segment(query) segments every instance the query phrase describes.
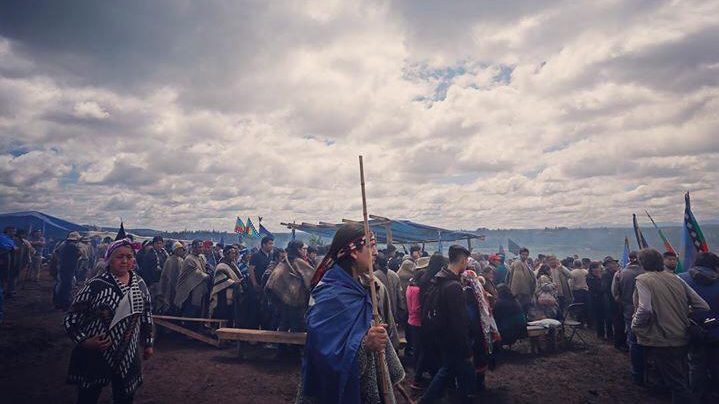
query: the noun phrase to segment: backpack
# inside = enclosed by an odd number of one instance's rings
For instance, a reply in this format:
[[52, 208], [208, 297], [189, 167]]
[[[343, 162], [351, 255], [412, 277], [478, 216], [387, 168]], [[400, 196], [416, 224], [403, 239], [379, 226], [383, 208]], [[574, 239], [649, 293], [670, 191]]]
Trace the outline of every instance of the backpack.
[[690, 324], [688, 330], [692, 344], [703, 345], [719, 346], [719, 315], [711, 310], [705, 311], [693, 311], [689, 317]]
[[427, 283], [423, 292], [423, 299], [421, 305], [422, 317], [421, 322], [423, 331], [429, 332], [429, 335], [438, 336], [447, 323], [440, 308], [440, 299], [443, 281], [443, 279], [441, 278], [434, 277]]

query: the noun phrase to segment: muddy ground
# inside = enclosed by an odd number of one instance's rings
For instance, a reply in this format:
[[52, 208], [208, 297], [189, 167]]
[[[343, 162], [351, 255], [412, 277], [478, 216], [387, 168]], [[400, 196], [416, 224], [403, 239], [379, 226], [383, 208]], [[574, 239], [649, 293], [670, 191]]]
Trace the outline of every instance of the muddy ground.
[[[243, 360], [239, 358], [233, 345], [220, 349], [173, 334], [158, 337], [155, 357], [143, 364], [145, 382], [136, 395], [135, 403], [292, 403], [298, 382], [300, 357], [276, 358], [275, 352], [258, 347], [247, 349]], [[588, 349], [577, 345], [557, 353], [530, 354], [528, 344], [517, 344], [495, 371], [488, 373], [487, 390], [477, 402], [490, 403], [560, 402], [565, 403], [606, 403], [669, 402], [669, 396], [635, 386], [630, 382], [627, 354], [616, 351], [609, 343], [597, 340], [590, 330], [583, 332], [589, 344]], [[8, 324], [0, 328], [0, 403], [73, 403], [76, 397], [75, 388], [64, 383], [72, 344], [62, 329], [63, 313], [51, 309], [51, 279], [46, 278], [19, 290], [17, 297], [4, 305]], [[110, 402], [109, 389], [105, 388], [100, 402]]]

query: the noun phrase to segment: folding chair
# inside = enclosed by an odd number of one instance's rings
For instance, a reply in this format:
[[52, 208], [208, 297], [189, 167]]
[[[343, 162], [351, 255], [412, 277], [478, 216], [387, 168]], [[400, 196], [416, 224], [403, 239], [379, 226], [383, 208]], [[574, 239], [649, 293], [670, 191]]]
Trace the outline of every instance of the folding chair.
[[[583, 326], [582, 322], [578, 321], [579, 316], [584, 307], [584, 303], [573, 303], [568, 306], [565, 311], [561, 326], [562, 332], [566, 339], [567, 346], [570, 346], [575, 334], [585, 347], [588, 345], [582, 335], [579, 331]], [[572, 332], [567, 334], [567, 329]]]

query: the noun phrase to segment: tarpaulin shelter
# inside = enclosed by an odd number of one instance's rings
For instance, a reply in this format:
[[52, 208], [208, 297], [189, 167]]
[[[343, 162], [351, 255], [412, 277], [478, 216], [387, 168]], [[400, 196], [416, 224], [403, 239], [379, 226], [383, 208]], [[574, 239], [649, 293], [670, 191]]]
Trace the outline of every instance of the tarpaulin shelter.
[[[407, 220], [396, 220], [370, 214], [369, 224], [377, 239], [378, 244], [405, 244], [438, 243], [441, 252], [443, 242], [450, 242], [464, 240], [471, 250], [471, 239], [478, 239], [483, 240], [484, 236], [462, 231], [451, 230], [419, 223]], [[340, 224], [321, 222], [315, 224], [304, 222], [299, 224], [295, 223], [280, 223], [293, 231], [297, 230], [327, 238], [332, 238], [339, 227], [343, 224], [349, 222], [359, 222], [353, 220], [343, 219]]]
[[36, 211], [29, 211], [25, 212], [20, 212], [0, 214], [0, 227], [3, 229], [8, 226], [13, 226], [19, 229], [24, 229], [28, 231], [39, 229], [43, 230], [46, 238], [52, 238], [56, 240], [65, 239], [69, 232], [74, 231], [83, 232], [88, 231], [86, 227]]

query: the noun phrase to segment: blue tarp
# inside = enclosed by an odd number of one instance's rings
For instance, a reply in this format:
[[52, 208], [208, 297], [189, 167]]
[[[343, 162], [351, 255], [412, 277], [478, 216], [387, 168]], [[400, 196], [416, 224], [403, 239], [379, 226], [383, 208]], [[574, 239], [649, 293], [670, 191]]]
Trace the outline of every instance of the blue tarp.
[[[387, 227], [388, 225], [392, 235], [393, 243], [407, 244], [411, 243], [432, 242], [446, 242], [480, 238], [482, 237], [472, 233], [445, 229], [422, 224], [406, 220], [371, 219], [369, 223], [372, 230], [375, 234], [379, 243], [386, 243], [388, 238]], [[337, 230], [343, 224], [335, 224], [323, 223], [317, 224], [303, 223], [301, 224], [287, 224], [289, 228], [293, 228], [308, 233], [320, 236], [324, 238], [332, 238]]]
[[13, 226], [19, 229], [24, 229], [28, 231], [39, 229], [43, 230], [46, 238], [51, 238], [56, 240], [60, 240], [66, 238], [67, 234], [72, 231], [84, 232], [88, 230], [86, 227], [36, 211], [28, 211], [26, 212], [20, 212], [0, 214], [0, 228], [4, 228], [8, 226]]

